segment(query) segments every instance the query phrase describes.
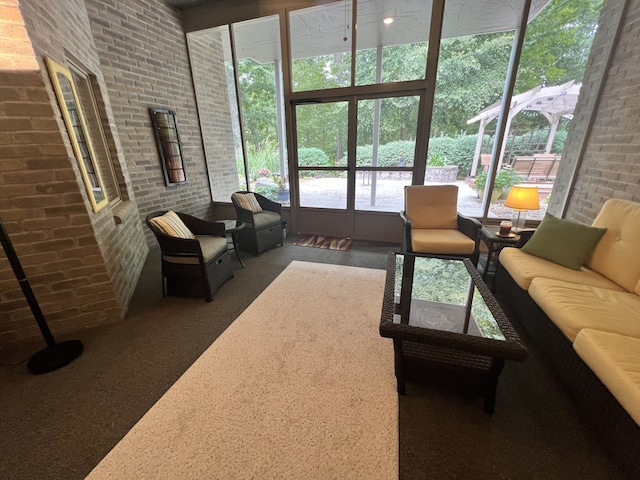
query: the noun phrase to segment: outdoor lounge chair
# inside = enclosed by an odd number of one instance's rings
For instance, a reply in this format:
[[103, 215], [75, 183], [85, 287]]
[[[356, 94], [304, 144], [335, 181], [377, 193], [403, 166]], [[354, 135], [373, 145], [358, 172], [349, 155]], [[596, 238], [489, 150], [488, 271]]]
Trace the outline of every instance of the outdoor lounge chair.
[[163, 295], [194, 296], [203, 297], [210, 302], [215, 291], [228, 279], [233, 277], [230, 253], [228, 249], [224, 223], [205, 221], [184, 213], [167, 211], [157, 211], [146, 216], [146, 224], [154, 234], [161, 248], [162, 261]]
[[454, 185], [413, 185], [405, 187], [405, 209], [399, 213], [404, 221], [404, 225], [402, 251], [407, 252], [430, 254], [436, 256], [468, 257], [477, 266], [479, 255], [479, 232], [482, 226], [478, 220], [461, 215], [457, 211], [458, 186]]
[[258, 256], [263, 252], [278, 245], [283, 245], [283, 226], [281, 212], [281, 204], [274, 202], [259, 194], [253, 192], [239, 191], [232, 194], [231, 199], [236, 211], [237, 219], [245, 223], [245, 227], [237, 233], [237, 240], [241, 249], [248, 251]]

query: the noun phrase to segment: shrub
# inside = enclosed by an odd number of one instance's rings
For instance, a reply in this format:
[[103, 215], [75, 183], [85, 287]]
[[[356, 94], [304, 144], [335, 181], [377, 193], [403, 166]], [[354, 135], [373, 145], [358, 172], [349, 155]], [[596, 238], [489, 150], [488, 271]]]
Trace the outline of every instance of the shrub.
[[273, 201], [277, 201], [277, 195], [278, 187], [274, 184], [267, 184], [261, 185], [255, 187], [255, 192], [260, 194]]
[[[521, 182], [521, 177], [514, 171], [510, 169], [503, 169], [497, 172], [494, 184], [494, 188], [509, 188]], [[482, 190], [485, 188], [487, 180], [487, 172], [483, 171], [477, 174], [475, 178], [474, 188], [478, 190]]]
[[427, 162], [427, 166], [436, 167], [440, 167], [444, 166], [453, 165], [446, 156], [440, 152], [435, 152], [428, 156]]
[[300, 166], [315, 167], [324, 167], [331, 166], [329, 158], [327, 154], [321, 150], [317, 148], [299, 148], [298, 151], [298, 162]]
[[412, 166], [415, 153], [415, 141], [394, 141], [379, 147], [378, 158], [378, 166], [385, 167]]
[[366, 145], [362, 146], [357, 146], [356, 153], [356, 166], [363, 166], [368, 164], [372, 164], [373, 152], [372, 145]]

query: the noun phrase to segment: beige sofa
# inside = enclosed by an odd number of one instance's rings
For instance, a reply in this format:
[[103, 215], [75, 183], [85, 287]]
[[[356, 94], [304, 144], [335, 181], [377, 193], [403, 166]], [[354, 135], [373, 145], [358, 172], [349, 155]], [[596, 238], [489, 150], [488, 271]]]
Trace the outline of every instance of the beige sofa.
[[635, 478], [640, 478], [640, 455], [636, 452], [640, 442], [640, 203], [614, 199], [605, 203], [592, 226], [607, 229], [580, 270], [574, 270], [515, 248], [503, 249], [499, 257], [499, 266], [495, 281], [498, 297], [515, 316], [515, 321], [526, 330], [536, 349], [548, 361], [576, 404], [613, 454]]

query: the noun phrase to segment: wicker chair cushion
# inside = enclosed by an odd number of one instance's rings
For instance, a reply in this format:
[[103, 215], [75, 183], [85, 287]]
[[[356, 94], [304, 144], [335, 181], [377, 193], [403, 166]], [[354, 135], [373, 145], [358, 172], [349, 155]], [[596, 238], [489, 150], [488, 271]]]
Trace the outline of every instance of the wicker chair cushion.
[[615, 199], [607, 201], [594, 221], [592, 226], [608, 228], [596, 247], [587, 265], [591, 268], [620, 285], [629, 291], [640, 295], [640, 256], [638, 252], [640, 248], [640, 203], [624, 200]]
[[581, 270], [573, 270], [536, 256], [528, 254], [517, 248], [506, 248], [501, 251], [499, 258], [500, 264], [507, 270], [519, 287], [527, 291], [533, 279], [538, 277], [554, 279], [618, 291], [623, 291], [624, 289], [611, 280], [588, 268], [583, 267]]
[[254, 194], [252, 193], [241, 194], [239, 193], [233, 193], [232, 197], [239, 207], [243, 209], [248, 210], [254, 213], [258, 213], [263, 211], [263, 210]]
[[457, 219], [457, 203], [458, 187], [455, 185], [430, 185], [426, 186], [418, 185], [405, 187], [405, 211], [407, 216], [411, 222], [412, 229], [451, 229], [455, 230], [458, 228]]
[[640, 350], [640, 339], [589, 329], [585, 329], [578, 334], [574, 343], [574, 348], [583, 361], [590, 367], [602, 382], [616, 398], [631, 417], [640, 425], [640, 358], [637, 354]]
[[[205, 236], [198, 236], [196, 238], [200, 244], [203, 256], [204, 262], [208, 263], [222, 253], [227, 249], [227, 242], [226, 238]], [[182, 264], [199, 264], [198, 258], [191, 256], [170, 256], [166, 255], [162, 257], [168, 262]]]
[[592, 227], [568, 220], [559, 218], [547, 213], [531, 238], [521, 249], [525, 252], [575, 270], [579, 270], [592, 253], [606, 229]]
[[529, 295], [561, 331], [573, 342], [579, 331], [585, 328], [591, 328], [640, 338], [640, 322], [636, 319], [640, 308], [640, 296], [624, 291], [617, 291], [544, 278], [537, 278], [532, 281], [528, 291]]
[[261, 212], [254, 215], [254, 228], [257, 229], [270, 225], [277, 224], [281, 222], [281, 217], [278, 213], [266, 211]]
[[150, 221], [154, 226], [167, 235], [177, 238], [194, 239], [195, 235], [190, 231], [176, 213], [172, 211], [168, 211], [164, 215], [152, 218]]
[[445, 229], [412, 229], [411, 234], [412, 252], [419, 252], [437, 254], [467, 255], [473, 253], [475, 249], [475, 241], [457, 230]]

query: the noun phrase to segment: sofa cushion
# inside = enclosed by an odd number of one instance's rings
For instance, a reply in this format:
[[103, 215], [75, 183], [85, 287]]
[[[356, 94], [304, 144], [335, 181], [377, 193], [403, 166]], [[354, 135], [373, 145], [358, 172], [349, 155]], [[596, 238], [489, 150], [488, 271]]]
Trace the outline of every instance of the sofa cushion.
[[640, 297], [632, 293], [570, 283], [559, 280], [536, 278], [531, 283], [528, 292], [531, 297], [550, 319], [565, 335], [569, 340], [573, 342], [579, 331], [585, 328], [590, 328], [640, 338]]
[[457, 230], [445, 229], [411, 229], [411, 246], [413, 252], [420, 252], [438, 254], [471, 255], [475, 249], [475, 241]]
[[175, 212], [171, 211], [167, 211], [165, 214], [152, 218], [149, 222], [166, 235], [177, 238], [190, 239], [195, 239], [194, 235]]
[[609, 390], [634, 420], [640, 426], [640, 354], [640, 339], [616, 334], [589, 329], [585, 329], [578, 334], [573, 345], [576, 352], [584, 362], [596, 375]]
[[573, 270], [541, 258], [529, 254], [517, 248], [504, 248], [501, 252], [499, 258], [500, 264], [507, 270], [519, 287], [524, 290], [528, 290], [532, 280], [537, 277], [548, 278], [620, 291], [625, 290], [612, 281], [592, 270], [584, 267], [579, 270]]
[[411, 223], [412, 229], [457, 229], [457, 203], [458, 187], [455, 185], [431, 185], [427, 186], [419, 185], [405, 186], [405, 212]]
[[608, 228], [587, 263], [590, 268], [598, 272], [620, 285], [628, 291], [633, 291], [640, 295], [640, 248], [640, 203], [617, 199], [612, 199], [607, 201], [594, 221], [592, 226]]
[[579, 270], [593, 251], [606, 229], [587, 226], [573, 221], [557, 218], [551, 214], [547, 213], [531, 238], [521, 249], [525, 252], [553, 262], [575, 270]]

